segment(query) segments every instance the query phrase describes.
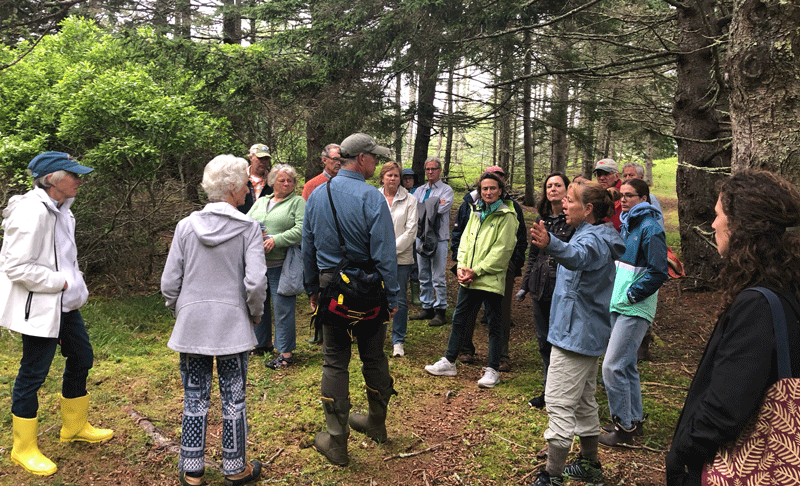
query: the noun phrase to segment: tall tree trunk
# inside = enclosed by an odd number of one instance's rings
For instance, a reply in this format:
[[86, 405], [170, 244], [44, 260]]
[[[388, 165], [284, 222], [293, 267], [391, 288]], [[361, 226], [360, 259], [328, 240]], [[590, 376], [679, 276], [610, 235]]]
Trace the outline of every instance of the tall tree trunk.
[[241, 17], [236, 4], [236, 0], [223, 0], [223, 42], [226, 44], [237, 44], [241, 43]]
[[551, 98], [551, 108], [549, 120], [551, 128], [551, 149], [550, 153], [551, 161], [551, 171], [566, 172], [568, 152], [567, 126], [568, 122], [568, 115], [569, 79], [565, 74], [555, 75], [554, 84], [554, 91]]
[[398, 72], [395, 77], [396, 81], [395, 90], [395, 136], [394, 143], [395, 161], [402, 166], [403, 132], [404, 134], [402, 115], [402, 73]]
[[796, 128], [800, 115], [800, 6], [795, 2], [784, 2], [777, 0], [736, 0], [731, 33], [730, 57], [731, 101], [730, 111], [733, 140], [732, 170], [736, 171], [748, 167], [760, 168], [782, 175], [796, 184], [800, 183], [800, 131]]
[[322, 168], [320, 155], [325, 144], [322, 143], [322, 138], [325, 133], [325, 129], [323, 125], [314, 121], [313, 117], [306, 122], [306, 151], [307, 155], [306, 159], [304, 175], [306, 182], [322, 172]]
[[414, 145], [413, 166], [415, 173], [424, 174], [424, 164], [427, 157], [434, 120], [435, 110], [434, 104], [438, 77], [439, 54], [438, 49], [433, 48], [425, 58], [423, 69], [419, 76], [417, 116], [417, 132]]
[[[508, 174], [510, 169], [512, 124], [514, 113], [512, 102], [513, 93], [514, 89], [512, 84], [504, 84], [498, 90], [499, 101], [498, 120], [498, 156], [497, 165], [501, 167], [504, 172]], [[502, 51], [503, 62], [501, 66], [500, 81], [506, 83], [512, 80], [514, 76], [513, 62], [514, 60], [512, 53], [514, 49], [513, 43], [506, 41], [503, 46]]]
[[191, 0], [176, 0], [176, 34], [183, 39], [189, 39], [191, 35], [192, 18], [191, 11]]
[[523, 69], [524, 78], [523, 93], [523, 141], [525, 176], [525, 189], [524, 204], [532, 207], [535, 203], [535, 185], [534, 168], [532, 122], [531, 116], [532, 104], [532, 84], [530, 78], [532, 71], [532, 43], [530, 31], [527, 28], [524, 32], [523, 44], [525, 51]]
[[454, 67], [450, 69], [448, 76], [447, 89], [447, 105], [446, 138], [444, 164], [444, 168], [443, 173], [444, 177], [449, 176], [452, 157], [453, 135], [454, 130], [453, 125], [454, 101], [453, 97], [454, 81], [454, 72], [456, 68]]
[[721, 78], [724, 67], [720, 63], [721, 55], [715, 42], [722, 36], [715, 10], [718, 2], [714, 0], [695, 0], [681, 4], [677, 9], [678, 46], [681, 52], [677, 57], [677, 88], [673, 110], [679, 163], [676, 176], [682, 259], [688, 274], [710, 282], [717, 274], [720, 262], [716, 249], [709, 244], [712, 234], [710, 225], [714, 218], [714, 208], [716, 201], [715, 186], [731, 163], [730, 133], [728, 129], [728, 89]]

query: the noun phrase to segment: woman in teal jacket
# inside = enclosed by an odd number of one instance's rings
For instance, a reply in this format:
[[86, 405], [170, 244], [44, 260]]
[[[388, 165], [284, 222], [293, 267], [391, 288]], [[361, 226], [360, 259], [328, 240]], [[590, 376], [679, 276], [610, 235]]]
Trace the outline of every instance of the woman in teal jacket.
[[[611, 331], [609, 317], [609, 305], [614, 279], [614, 261], [621, 256], [625, 248], [623, 241], [613, 227], [603, 223], [603, 219], [614, 214], [614, 205], [608, 192], [595, 181], [571, 183], [564, 202], [567, 223], [576, 228], [575, 232], [569, 242], [564, 242], [548, 233], [542, 221], [531, 228], [532, 243], [554, 258], [559, 265], [552, 301], [548, 339], [552, 346], [551, 359], [545, 393], [546, 408], [549, 416], [549, 426], [543, 435], [548, 443], [547, 464], [532, 486], [560, 485], [563, 474], [588, 482], [602, 482], [602, 469], [598, 460], [598, 439], [601, 431], [595, 394], [599, 358], [605, 351]], [[575, 435], [580, 436], [581, 454], [571, 464], [564, 466]]]
[[621, 234], [626, 244], [626, 251], [616, 263], [617, 269], [610, 307], [612, 332], [603, 364], [603, 378], [613, 424], [603, 427], [608, 433], [600, 437], [600, 443], [610, 446], [632, 443], [633, 434], [641, 434], [643, 414], [639, 375], [637, 367], [637, 350], [655, 314], [659, 287], [668, 280], [667, 250], [664, 232], [659, 223], [660, 211], [650, 204], [649, 187], [643, 180], [631, 179], [622, 184], [620, 189], [622, 197]]
[[459, 351], [465, 343], [467, 335], [467, 323], [473, 323], [481, 304], [485, 303], [489, 329], [489, 347], [488, 366], [478, 384], [481, 388], [491, 388], [500, 383], [498, 368], [502, 351], [502, 299], [504, 294], [506, 271], [515, 246], [518, 223], [515, 210], [500, 198], [505, 186], [502, 180], [494, 173], [483, 173], [478, 182], [481, 198], [475, 206], [463, 233], [457, 257], [458, 265], [457, 277], [460, 285], [458, 299], [453, 318], [453, 323], [446, 353], [437, 363], [424, 367], [428, 373], [438, 376], [456, 376], [456, 361]]

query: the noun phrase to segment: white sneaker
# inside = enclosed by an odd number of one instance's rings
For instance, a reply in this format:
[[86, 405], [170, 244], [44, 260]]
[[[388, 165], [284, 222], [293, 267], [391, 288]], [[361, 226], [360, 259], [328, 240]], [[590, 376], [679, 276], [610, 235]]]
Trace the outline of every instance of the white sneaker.
[[481, 388], [492, 388], [500, 383], [500, 375], [498, 371], [490, 367], [486, 367], [484, 370], [484, 374], [482, 378], [478, 381], [478, 386]]
[[398, 342], [393, 345], [393, 356], [396, 357], [403, 357], [404, 355], [404, 349], [403, 344], [402, 342]]
[[446, 357], [442, 357], [441, 359], [434, 364], [425, 366], [425, 371], [433, 375], [438, 376], [457, 376], [456, 364], [448, 361]]

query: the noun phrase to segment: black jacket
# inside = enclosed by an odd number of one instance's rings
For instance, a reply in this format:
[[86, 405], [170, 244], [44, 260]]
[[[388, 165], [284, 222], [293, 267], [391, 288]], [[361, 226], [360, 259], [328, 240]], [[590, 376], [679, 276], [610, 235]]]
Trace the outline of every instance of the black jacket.
[[[245, 214], [250, 210], [254, 203], [257, 198], [254, 197], [255, 192], [252, 184], [249, 180], [247, 183], [249, 189], [245, 199], [245, 203], [237, 207], [239, 211]], [[273, 188], [266, 183], [262, 189], [261, 194], [257, 197], [262, 197], [268, 195], [273, 194]]]
[[[774, 332], [770, 308], [766, 298], [757, 291], [743, 290], [715, 326], [688, 392], [666, 460], [667, 485], [700, 485], [703, 465], [713, 460], [719, 447], [734, 442], [750, 419], [757, 413], [768, 388], [778, 380]], [[771, 289], [781, 297], [786, 318], [793, 377], [800, 377], [800, 309], [788, 290]]]
[[[526, 271], [520, 288], [529, 292], [534, 300], [550, 300], [554, 291], [557, 265], [553, 259], [531, 242], [528, 257]], [[566, 216], [563, 212], [554, 216], [548, 215], [543, 218], [539, 216], [536, 220], [536, 224], [543, 220], [547, 231], [564, 242], [568, 242], [576, 230], [566, 222]]]

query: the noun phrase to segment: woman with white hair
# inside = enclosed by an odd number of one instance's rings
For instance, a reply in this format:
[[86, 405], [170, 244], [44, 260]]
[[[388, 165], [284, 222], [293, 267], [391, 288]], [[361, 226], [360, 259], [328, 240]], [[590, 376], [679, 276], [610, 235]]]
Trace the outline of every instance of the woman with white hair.
[[[267, 273], [270, 294], [275, 317], [275, 346], [279, 355], [265, 365], [272, 369], [285, 369], [293, 364], [293, 352], [296, 347], [296, 328], [295, 319], [296, 295], [280, 295], [278, 291], [284, 262], [289, 248], [300, 243], [302, 236], [302, 230], [305, 207], [305, 200], [299, 195], [294, 193], [297, 183], [297, 171], [288, 164], [277, 164], [267, 175], [267, 184], [273, 188], [273, 194], [258, 199], [247, 215], [261, 223], [263, 234], [263, 251], [266, 257]], [[258, 347], [268, 347], [271, 334], [271, 317], [269, 309], [264, 309], [263, 318], [256, 327], [256, 333], [259, 339]]]
[[213, 363], [216, 356], [223, 415], [223, 444], [222, 471], [228, 485], [241, 485], [258, 479], [262, 468], [259, 461], [246, 462], [247, 424], [245, 397], [249, 351], [257, 343], [252, 325], [260, 321], [266, 296], [266, 281], [261, 232], [258, 224], [238, 211], [248, 192], [247, 161], [232, 155], [220, 155], [211, 160], [205, 167], [202, 186], [210, 201], [201, 211], [195, 212], [178, 222], [161, 281], [161, 290], [167, 305], [177, 317], [168, 347], [180, 353], [180, 368], [184, 391], [184, 404], [179, 468], [181, 485], [203, 485], [206, 428], [213, 372]]
[[81, 176], [94, 170], [80, 164], [68, 154], [60, 152], [44, 152], [33, 158], [27, 168], [34, 178], [32, 190], [23, 195], [12, 197], [2, 214], [4, 235], [0, 252], [0, 324], [21, 334], [22, 356], [12, 395], [13, 447], [10, 458], [34, 475], [51, 475], [57, 471], [56, 465], [39, 451], [37, 442], [38, 430], [38, 391], [46, 378], [58, 345], [65, 360], [61, 395], [62, 426], [60, 436], [62, 442], [80, 441], [99, 442], [113, 437], [113, 430], [95, 428], [87, 422], [89, 399], [86, 384], [89, 370], [93, 365], [93, 351], [85, 325], [79, 310], [88, 299], [88, 290], [77, 264], [77, 248], [75, 240], [75, 219], [70, 208], [82, 182]]

